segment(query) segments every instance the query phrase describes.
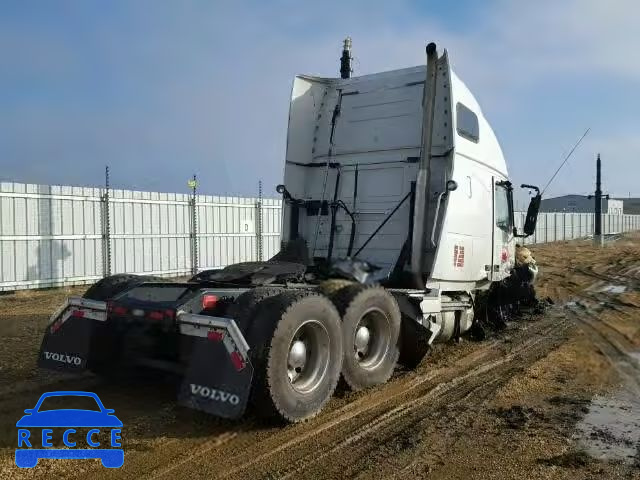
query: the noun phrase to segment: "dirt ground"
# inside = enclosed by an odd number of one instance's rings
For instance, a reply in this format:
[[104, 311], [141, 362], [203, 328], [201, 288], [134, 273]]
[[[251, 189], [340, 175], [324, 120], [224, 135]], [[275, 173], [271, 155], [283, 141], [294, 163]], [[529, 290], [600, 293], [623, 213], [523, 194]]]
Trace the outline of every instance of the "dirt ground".
[[[224, 421], [176, 406], [173, 385], [138, 379], [113, 385], [89, 374], [77, 377], [37, 371], [35, 362], [42, 333], [49, 316], [66, 295], [81, 293], [81, 289], [22, 292], [0, 298], [0, 478], [214, 478], [263, 479], [420, 478], [453, 479], [592, 478], [597, 479], [640, 478], [640, 236], [626, 236], [597, 249], [585, 240], [534, 247], [541, 272], [537, 287], [540, 297], [551, 297], [555, 303], [541, 318], [511, 324], [508, 329], [480, 343], [463, 339], [459, 344], [438, 345], [416, 371], [399, 371], [388, 384], [362, 393], [339, 392], [320, 416], [304, 424], [284, 427], [265, 424], [250, 416], [239, 422]], [[32, 407], [42, 392], [67, 389], [95, 391], [123, 422], [124, 467], [106, 470], [97, 460], [41, 460], [34, 469], [20, 470], [13, 463], [18, 434], [15, 425], [25, 408]]]

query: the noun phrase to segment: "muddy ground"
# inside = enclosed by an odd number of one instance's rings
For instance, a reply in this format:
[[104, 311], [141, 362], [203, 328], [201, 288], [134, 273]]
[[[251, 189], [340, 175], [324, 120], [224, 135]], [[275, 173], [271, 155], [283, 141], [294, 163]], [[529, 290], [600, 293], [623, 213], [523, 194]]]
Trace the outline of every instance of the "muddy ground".
[[[51, 313], [67, 294], [83, 292], [79, 289], [21, 292], [0, 298], [0, 478], [249, 478], [253, 479], [428, 478], [460, 479], [477, 478], [629, 478], [640, 479], [640, 236], [629, 236], [595, 249], [587, 240], [541, 246], [533, 249], [542, 270], [537, 287], [541, 297], [551, 297], [556, 304], [541, 317], [511, 324], [507, 330], [479, 343], [463, 339], [459, 344], [439, 345], [416, 371], [399, 371], [390, 383], [363, 393], [339, 392], [320, 416], [302, 425], [282, 427], [266, 424], [250, 416], [240, 422], [224, 421], [176, 406], [173, 385], [138, 378], [113, 385], [89, 374], [78, 378], [37, 371], [35, 361], [42, 331]], [[67, 389], [95, 391], [123, 422], [125, 465], [119, 470], [106, 469], [94, 460], [41, 460], [35, 469], [19, 470], [13, 463], [17, 437], [15, 424], [24, 409], [32, 407], [42, 392]]]

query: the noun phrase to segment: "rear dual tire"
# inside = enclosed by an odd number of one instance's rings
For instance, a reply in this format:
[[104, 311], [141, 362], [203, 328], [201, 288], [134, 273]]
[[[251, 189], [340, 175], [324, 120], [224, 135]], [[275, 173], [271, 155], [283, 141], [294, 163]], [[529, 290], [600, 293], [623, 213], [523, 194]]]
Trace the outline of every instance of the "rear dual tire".
[[355, 284], [338, 290], [331, 298], [341, 315], [344, 350], [342, 365], [342, 377], [351, 390], [357, 391], [387, 382], [392, 375], [399, 357], [399, 340], [401, 324], [401, 314], [397, 302], [391, 293], [379, 286], [366, 286]]
[[340, 375], [343, 353], [340, 316], [331, 301], [325, 297], [305, 292], [286, 292], [264, 299], [257, 307], [254, 322], [250, 332], [251, 353], [255, 371], [251, 398], [255, 411], [265, 416], [276, 416], [292, 423], [303, 421], [317, 415], [333, 394]]
[[251, 396], [251, 401], [256, 412], [264, 416], [277, 417], [293, 424], [316, 416], [333, 395], [340, 376], [352, 390], [361, 390], [386, 382], [392, 375], [399, 356], [398, 344], [401, 321], [400, 310], [394, 297], [382, 287], [368, 287], [358, 284], [340, 285], [330, 299], [322, 295], [302, 291], [294, 292], [289, 291], [269, 296], [258, 303], [253, 312], [253, 320], [248, 330], [248, 336], [255, 373]]

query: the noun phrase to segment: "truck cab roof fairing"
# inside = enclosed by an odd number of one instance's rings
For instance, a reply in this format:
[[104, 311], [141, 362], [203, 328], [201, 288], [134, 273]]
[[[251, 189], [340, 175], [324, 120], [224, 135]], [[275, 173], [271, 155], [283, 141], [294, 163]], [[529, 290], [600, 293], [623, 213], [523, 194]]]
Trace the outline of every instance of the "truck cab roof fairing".
[[[481, 108], [476, 99], [462, 80], [453, 71], [451, 76], [452, 80], [453, 102], [454, 109], [459, 102], [471, 110], [477, 115], [479, 127], [479, 141], [475, 143], [459, 135], [455, 135], [455, 146], [457, 154], [470, 158], [470, 159], [484, 164], [505, 178], [508, 177], [506, 162], [501, 148], [493, 130], [483, 113]], [[454, 128], [457, 128], [457, 118], [454, 114]]]
[[[457, 75], [453, 69], [451, 74], [453, 103], [454, 107], [459, 103], [470, 109], [478, 118], [480, 137], [477, 143], [472, 142], [459, 135], [455, 135], [455, 144], [456, 152], [476, 161], [484, 163], [504, 177], [508, 176], [506, 162], [501, 148], [493, 129], [484, 115], [481, 107], [473, 94], [466, 85]], [[407, 68], [364, 75], [347, 79], [318, 77], [307, 75], [296, 75], [293, 84], [291, 100], [291, 107], [309, 91], [314, 104], [308, 106], [317, 113], [323, 100], [323, 96], [329, 95], [329, 90], [341, 90], [346, 93], [355, 92], [362, 93], [358, 87], [363, 87], [372, 82], [391, 82], [399, 77], [414, 77], [423, 81], [426, 74], [426, 67], [421, 65]], [[287, 147], [299, 134], [289, 131]], [[454, 127], [457, 127], [456, 115], [454, 115]], [[296, 145], [301, 143], [295, 140]], [[286, 158], [289, 159], [289, 151]], [[290, 131], [292, 126], [290, 122]]]

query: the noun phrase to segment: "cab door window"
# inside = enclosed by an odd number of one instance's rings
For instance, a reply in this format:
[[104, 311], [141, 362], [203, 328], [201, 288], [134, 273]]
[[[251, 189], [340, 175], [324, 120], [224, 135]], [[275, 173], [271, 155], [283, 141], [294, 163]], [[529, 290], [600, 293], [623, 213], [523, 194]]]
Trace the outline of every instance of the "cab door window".
[[506, 185], [496, 184], [495, 189], [495, 223], [498, 228], [506, 232], [511, 232], [513, 227], [513, 213], [511, 195], [511, 191]]

